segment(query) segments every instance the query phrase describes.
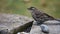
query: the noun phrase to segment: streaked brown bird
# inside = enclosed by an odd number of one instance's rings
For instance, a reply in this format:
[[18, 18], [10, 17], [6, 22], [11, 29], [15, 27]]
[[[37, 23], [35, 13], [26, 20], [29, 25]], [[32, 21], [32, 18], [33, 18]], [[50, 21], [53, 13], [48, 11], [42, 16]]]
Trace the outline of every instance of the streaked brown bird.
[[55, 20], [56, 19], [51, 16], [47, 14], [42, 11], [37, 9], [38, 8], [32, 7], [28, 8], [29, 11], [30, 9], [31, 14], [35, 21], [37, 21], [38, 24], [41, 24], [45, 21], [51, 20]]

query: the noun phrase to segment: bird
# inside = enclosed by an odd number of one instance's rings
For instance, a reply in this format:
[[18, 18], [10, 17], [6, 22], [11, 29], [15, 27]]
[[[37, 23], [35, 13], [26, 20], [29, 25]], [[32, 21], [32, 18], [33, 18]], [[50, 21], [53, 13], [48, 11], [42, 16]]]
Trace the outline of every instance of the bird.
[[31, 7], [27, 8], [30, 12], [34, 20], [39, 24], [43, 24], [43, 22], [50, 20], [55, 20], [55, 18], [45, 13], [41, 10], [39, 10], [35, 7]]
[[39, 10], [35, 7], [30, 7], [28, 8], [27, 8], [31, 13], [32, 16], [35, 21], [36, 21], [37, 25], [39, 24], [41, 28], [41, 31], [44, 33], [49, 34], [49, 27], [43, 23], [46, 21], [53, 20], [59, 21], [60, 23], [60, 19], [57, 19], [51, 16], [46, 13], [45, 13], [41, 10]]

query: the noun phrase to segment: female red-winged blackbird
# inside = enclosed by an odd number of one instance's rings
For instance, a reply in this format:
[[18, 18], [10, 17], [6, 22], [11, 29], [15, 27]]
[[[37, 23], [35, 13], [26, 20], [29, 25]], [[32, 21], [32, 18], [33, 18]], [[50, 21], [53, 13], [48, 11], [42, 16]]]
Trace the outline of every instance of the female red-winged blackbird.
[[42, 11], [37, 9], [38, 8], [32, 7], [28, 8], [28, 11], [29, 9], [31, 13], [33, 18], [34, 18], [34, 20], [38, 22], [40, 24], [41, 24], [45, 21], [51, 20], [55, 20], [56, 19], [51, 16], [47, 14]]

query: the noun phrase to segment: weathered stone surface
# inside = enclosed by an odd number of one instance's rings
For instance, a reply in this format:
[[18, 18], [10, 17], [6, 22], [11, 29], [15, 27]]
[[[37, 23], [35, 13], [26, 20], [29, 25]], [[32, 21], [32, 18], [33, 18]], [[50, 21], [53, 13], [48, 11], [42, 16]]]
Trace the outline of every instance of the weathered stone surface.
[[[47, 21], [44, 23], [48, 26], [49, 30], [49, 34], [60, 34], [60, 24], [59, 26], [60, 22], [55, 20], [49, 20], [51, 21]], [[43, 34], [45, 33], [41, 32], [41, 28], [39, 24], [38, 26], [36, 22], [34, 22], [32, 28], [30, 32], [30, 34]]]
[[[17, 33], [18, 31], [23, 31], [26, 28], [32, 25], [33, 20], [32, 19], [25, 16], [22, 16], [22, 15], [16, 15], [16, 14], [0, 14], [0, 32], [1, 30], [5, 30], [6, 29], [8, 30], [8, 32], [10, 32], [10, 33], [14, 33], [14, 34]], [[14, 33], [14, 32], [16, 32]]]
[[[60, 21], [52, 20], [44, 22], [47, 23], [47, 25], [49, 28], [49, 34], [60, 34]], [[48, 23], [49, 23], [50, 24], [48, 24]]]
[[23, 32], [19, 32], [16, 34], [28, 34], [30, 33]]
[[42, 34], [40, 26], [35, 23], [37, 22], [33, 22], [32, 28], [31, 29], [30, 34]]
[[32, 25], [32, 28], [30, 32], [30, 34], [42, 34], [40, 26], [38, 26], [34, 25], [33, 27]]
[[48, 25], [60, 25], [60, 21], [54, 20], [51, 20], [43, 22]]

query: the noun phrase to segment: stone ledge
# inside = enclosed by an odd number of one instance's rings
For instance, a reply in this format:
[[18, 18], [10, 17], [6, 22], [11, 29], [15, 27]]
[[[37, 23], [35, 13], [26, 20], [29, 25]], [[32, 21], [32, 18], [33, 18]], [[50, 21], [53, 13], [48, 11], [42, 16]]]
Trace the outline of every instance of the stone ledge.
[[[50, 24], [55, 23], [60, 23], [58, 20], [57, 22], [52, 20], [50, 21], [46, 21], [45, 24], [48, 26], [49, 30], [49, 34], [60, 34], [60, 25], [54, 25], [46, 24], [47, 23], [52, 23]], [[45, 33], [41, 32], [41, 28], [40, 25], [37, 25], [36, 22], [33, 22], [32, 28], [31, 29], [30, 34], [43, 34]]]
[[5, 30], [7, 29], [9, 33], [14, 34], [18, 32], [18, 31], [22, 31], [26, 28], [32, 25], [33, 19], [29, 18], [25, 16], [13, 14], [0, 14], [0, 31]]

